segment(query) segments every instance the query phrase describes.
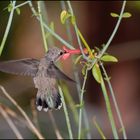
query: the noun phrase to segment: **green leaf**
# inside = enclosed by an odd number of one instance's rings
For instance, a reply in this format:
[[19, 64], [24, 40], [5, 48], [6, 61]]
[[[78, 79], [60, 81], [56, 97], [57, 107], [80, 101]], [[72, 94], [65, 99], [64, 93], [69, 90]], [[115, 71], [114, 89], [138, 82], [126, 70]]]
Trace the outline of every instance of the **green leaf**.
[[13, 7], [12, 3], [10, 3], [7, 8], [8, 8], [8, 12], [11, 12], [13, 8]]
[[76, 22], [75, 16], [72, 16], [71, 18], [71, 22], [74, 26]]
[[112, 12], [109, 14], [113, 17], [118, 17], [120, 16], [116, 13]]
[[77, 64], [81, 58], [82, 56], [83, 55], [79, 55], [76, 59], [74, 63], [75, 64]]
[[102, 56], [101, 59], [102, 61], [109, 62], [118, 62], [118, 59], [115, 57], [111, 55], [107, 55], [109, 54]]
[[16, 8], [16, 12], [19, 16], [20, 14], [20, 9], [18, 8]]
[[131, 13], [127, 12], [124, 12], [122, 16], [124, 18], [128, 18], [132, 16]]
[[60, 15], [60, 19], [62, 24], [65, 24], [66, 20], [71, 16], [66, 10], [63, 10]]
[[102, 77], [102, 75], [98, 64], [95, 64], [92, 69], [92, 74], [95, 79], [98, 83], [101, 83]]

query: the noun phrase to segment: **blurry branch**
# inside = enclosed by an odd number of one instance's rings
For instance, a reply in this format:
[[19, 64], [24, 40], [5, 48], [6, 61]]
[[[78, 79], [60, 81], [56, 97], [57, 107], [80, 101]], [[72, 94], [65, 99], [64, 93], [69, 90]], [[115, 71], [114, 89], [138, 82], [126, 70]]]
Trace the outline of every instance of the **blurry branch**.
[[[48, 25], [44, 23], [44, 20], [43, 23], [42, 23], [45, 29], [57, 39], [69, 48], [72, 49], [73, 49], [75, 48], [63, 39], [51, 29]], [[32, 1], [28, 1], [30, 2], [28, 3], [30, 7], [33, 14], [37, 19], [38, 20], [40, 21], [40, 19], [37, 12], [36, 11], [33, 5], [32, 6]]]
[[109, 38], [109, 39], [101, 51], [97, 57], [93, 60], [92, 65], [89, 69], [90, 70], [93, 66], [98, 60], [98, 58], [99, 60], [106, 51], [110, 45], [114, 37], [117, 32], [120, 25], [121, 21], [123, 17], [124, 10], [126, 5], [126, 0], [124, 0], [122, 6], [120, 14], [118, 20], [112, 33], [110, 37]]
[[116, 34], [119, 27], [122, 19], [123, 17], [124, 10], [126, 5], [126, 0], [124, 0], [122, 6], [120, 14], [118, 20], [114, 29], [108, 41], [105, 45], [102, 50], [98, 56], [98, 58], [102, 58], [101, 57], [105, 52], [108, 48], [112, 41], [115, 35]]
[[110, 102], [108, 94], [106, 88], [104, 81], [104, 80], [101, 76], [101, 83], [100, 83], [104, 98], [106, 106], [106, 111], [107, 109], [108, 116], [111, 126], [114, 138], [115, 139], [119, 139], [119, 138], [116, 126], [114, 119], [114, 117], [112, 111]]
[[5, 107], [2, 107], [1, 103], [0, 105], [0, 112], [4, 118], [7, 122], [9, 126], [12, 130], [18, 139], [23, 139], [23, 138], [19, 131], [11, 119], [8, 115], [4, 108]]
[[52, 123], [53, 127], [54, 128], [57, 139], [63, 139], [57, 126], [53, 115], [51, 111], [48, 112]]
[[13, 9], [19, 8], [29, 3], [29, 1], [25, 1], [27, 2], [24, 2], [14, 7], [16, 8]]
[[17, 122], [18, 124], [19, 125], [23, 127], [27, 126], [30, 130], [30, 128], [27, 122], [27, 121], [20, 116], [14, 111], [8, 107], [6, 106], [4, 106], [4, 110], [6, 111], [8, 115], [11, 115], [9, 116], [17, 120], [16, 124]]
[[42, 34], [43, 41], [46, 53], [47, 52], [48, 48], [46, 40], [44, 27], [43, 24], [43, 19], [42, 15], [41, 6], [42, 1], [37, 1], [38, 10], [39, 16], [40, 21], [39, 19], [40, 23]]
[[0, 46], [0, 55], [1, 55], [5, 44], [9, 33], [12, 22], [14, 11], [15, 10], [14, 7], [15, 7], [16, 1], [13, 1], [12, 4], [12, 9], [9, 16], [9, 20], [8, 20], [5, 32]]
[[39, 131], [40, 129], [38, 120], [37, 111], [35, 105], [35, 100], [33, 98], [30, 103], [31, 107], [32, 114], [33, 118], [33, 121], [35, 125], [38, 129]]
[[65, 102], [62, 90], [60, 86], [58, 86], [59, 92], [61, 96], [63, 105], [63, 107], [65, 115], [67, 125], [69, 134], [69, 139], [73, 139], [73, 136], [71, 126], [69, 117], [67, 108]]
[[[73, 116], [76, 126], [78, 123], [78, 112], [76, 107], [75, 106], [75, 102], [73, 98], [70, 93], [70, 89], [69, 91], [68, 88], [65, 83], [60, 84], [62, 85], [62, 88], [64, 92], [64, 95], [68, 103], [73, 114], [72, 116]], [[72, 33], [70, 29], [70, 24], [69, 20], [66, 20], [66, 27], [65, 25], [66, 29], [66, 33], [68, 37], [68, 41], [73, 45]], [[62, 10], [66, 10], [66, 6], [64, 1], [60, 1], [61, 7]], [[76, 84], [77, 82], [76, 87], [80, 84], [76, 79]], [[77, 70], [75, 69], [72, 71], [75, 73], [77, 73]], [[72, 55], [71, 59], [73, 57]], [[75, 65], [72, 66], [75, 67]]]
[[82, 124], [81, 126], [82, 121], [82, 117], [83, 105], [84, 104], [83, 100], [84, 102], [83, 98], [85, 90], [85, 86], [87, 79], [88, 71], [86, 68], [86, 70], [83, 83], [82, 86], [80, 100], [80, 104], [81, 106], [79, 112], [79, 120], [78, 133], [78, 139], [82, 138], [81, 137], [81, 130]]
[[[89, 60], [87, 56], [85, 55], [83, 51], [81, 42], [78, 32], [79, 31], [77, 26], [76, 21], [75, 21], [73, 25], [74, 25], [74, 27], [76, 35], [78, 41], [79, 47], [83, 56], [83, 57], [85, 60]], [[71, 6], [70, 1], [67, 1], [67, 2], [69, 9], [70, 12], [72, 16], [73, 18], [74, 16], [73, 10]]]
[[[99, 55], [95, 58], [97, 59], [94, 59], [91, 66], [86, 70], [86, 74], [87, 74], [88, 70], [92, 70], [90, 69], [95, 65], [93, 64], [97, 63], [98, 59], [100, 59], [107, 49], [112, 41], [119, 27], [121, 20], [123, 16], [124, 11], [126, 3], [126, 1], [124, 1], [122, 5], [121, 11], [119, 17], [119, 18], [115, 27], [108, 41], [104, 47], [103, 48], [101, 52], [99, 52]], [[118, 136], [114, 120], [113, 115], [111, 109], [109, 98], [106, 91], [106, 87], [105, 87], [103, 79], [102, 78], [101, 86], [105, 100], [107, 109], [108, 115], [111, 125], [114, 137], [114, 138], [118, 138]], [[85, 60], [89, 61], [90, 60], [86, 57], [84, 55], [81, 44], [80, 40], [80, 36], [82, 40], [84, 38], [80, 35], [82, 35], [79, 31], [76, 24], [76, 21], [73, 22], [75, 23], [73, 23], [77, 37], [77, 38], [79, 45], [80, 48], [82, 53]], [[80, 109], [79, 122], [80, 120], [79, 125], [79, 131], [78, 138], [80, 138], [81, 132], [81, 111]], [[71, 5], [69, 1], [67, 1], [70, 12], [72, 16], [73, 18], [74, 16], [74, 15]], [[82, 97], [83, 95], [81, 90], [81, 92], [81, 98], [84, 98]], [[86, 82], [83, 82], [83, 86], [85, 83]], [[86, 76], [86, 75], [85, 75], [84, 80]], [[86, 46], [89, 48], [87, 45]]]
[[121, 114], [119, 110], [117, 102], [115, 96], [113, 89], [108, 76], [104, 67], [102, 63], [100, 62], [101, 67], [105, 76], [105, 78], [107, 82], [111, 95], [114, 103], [118, 118], [122, 129], [124, 139], [127, 139], [125, 128], [121, 117]]
[[76, 124], [78, 124], [78, 112], [76, 107], [75, 104], [73, 97], [72, 97], [68, 88], [66, 84], [67, 83], [61, 82], [60, 83], [61, 87], [64, 93], [64, 97], [66, 98], [66, 102], [68, 103], [73, 115], [72, 115], [74, 119]]
[[[79, 98], [80, 101], [80, 99], [81, 93], [80, 95], [81, 91], [81, 85], [79, 76], [78, 72], [77, 67], [76, 65], [73, 65], [74, 76], [77, 84], [76, 85], [77, 90]], [[68, 37], [69, 40], [71, 44], [73, 44], [72, 33], [70, 29], [70, 21], [68, 20], [66, 20], [66, 29]], [[86, 109], [84, 105], [83, 108], [83, 115], [84, 123], [86, 130], [90, 130], [89, 123], [87, 116]], [[65, 1], [61, 1], [61, 4], [62, 10], [66, 10], [66, 6]], [[87, 133], [87, 138], [90, 139], [91, 139], [91, 135], [89, 131]], [[76, 118], [78, 117], [77, 112], [77, 110], [74, 111], [77, 113], [75, 113], [77, 117]], [[84, 44], [87, 45], [89, 47], [87, 43]], [[73, 61], [73, 56], [72, 59]]]
[[31, 121], [30, 119], [24, 111], [18, 104], [7, 92], [4, 87], [0, 85], [0, 90], [1, 88], [2, 92], [14, 105], [21, 113], [24, 117], [27, 122], [28, 122], [29, 126], [34, 134], [40, 139], [44, 139], [44, 137], [42, 135], [37, 129]]
[[102, 138], [102, 139], [106, 139], [105, 135], [104, 134], [96, 120], [96, 117], [94, 117], [93, 120], [93, 122], [95, 126], [100, 134]]
[[[41, 1], [40, 8], [41, 6], [41, 11], [43, 22], [51, 27], [51, 24], [54, 22], [50, 22], [49, 19], [47, 10], [46, 1]], [[46, 38], [48, 46], [55, 46], [54, 43], [55, 45], [53, 38], [52, 39], [52, 35], [49, 34], [48, 38], [47, 35], [48, 32], [44, 32], [46, 33]], [[54, 30], [53, 27], [52, 29]], [[43, 25], [43, 27], [44, 27], [44, 26]]]

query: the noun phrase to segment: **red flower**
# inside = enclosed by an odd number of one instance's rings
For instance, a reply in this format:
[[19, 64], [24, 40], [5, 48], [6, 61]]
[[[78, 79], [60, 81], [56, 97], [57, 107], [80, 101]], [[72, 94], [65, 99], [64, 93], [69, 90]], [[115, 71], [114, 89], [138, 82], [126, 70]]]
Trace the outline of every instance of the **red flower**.
[[[63, 49], [66, 53], [62, 56], [62, 60], [63, 58], [64, 60], [68, 58], [71, 54], [81, 54], [81, 50], [80, 49], [76, 49], [72, 50], [67, 48], [64, 46], [63, 45]], [[85, 52], [83, 53], [87, 54], [88, 53], [86, 48], [82, 50]]]

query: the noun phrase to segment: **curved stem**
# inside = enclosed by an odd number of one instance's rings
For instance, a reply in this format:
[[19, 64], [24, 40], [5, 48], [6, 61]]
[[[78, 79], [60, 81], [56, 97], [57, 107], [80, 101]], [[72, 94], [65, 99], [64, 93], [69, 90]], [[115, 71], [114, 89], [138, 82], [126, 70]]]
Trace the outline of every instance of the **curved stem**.
[[[83, 102], [83, 98], [85, 86], [87, 78], [88, 72], [87, 68], [86, 70], [83, 83], [81, 91], [80, 100], [80, 106]], [[78, 134], [78, 139], [82, 138], [81, 137], [81, 127], [82, 119], [82, 115], [83, 107], [81, 107], [79, 111], [79, 121]]]
[[4, 109], [0, 104], [0, 112], [3, 117], [4, 117], [7, 122], [9, 126], [12, 130], [16, 136], [18, 140], [19, 139], [23, 139], [22, 135], [21, 134], [13, 122]]
[[106, 89], [105, 84], [103, 78], [101, 78], [101, 87], [103, 94], [105, 100], [106, 106], [107, 111], [109, 120], [111, 125], [113, 134], [115, 139], [119, 139], [116, 127], [113, 115], [110, 102]]
[[[80, 95], [81, 91], [81, 86], [79, 77], [78, 72], [76, 65], [73, 66], [74, 72], [74, 76], [77, 84], [76, 85], [77, 90], [79, 98], [79, 101], [80, 99], [81, 93]], [[66, 30], [68, 37], [69, 40], [72, 45], [73, 43], [72, 34], [70, 28], [70, 21], [68, 20], [66, 20]], [[90, 130], [89, 122], [88, 119], [86, 109], [84, 106], [83, 111], [83, 115], [84, 123], [86, 130]], [[61, 4], [62, 10], [66, 10], [66, 5], [64, 1], [61, 1]], [[83, 42], [88, 49], [89, 46], [88, 45], [84, 39], [84, 37], [80, 34], [79, 37], [81, 35], [82, 39], [84, 40]], [[87, 139], [91, 139], [91, 135], [89, 131], [87, 134]], [[78, 32], [80, 33], [80, 31]]]
[[39, 15], [40, 21], [39, 19], [42, 33], [43, 41], [45, 49], [46, 53], [48, 49], [48, 48], [45, 36], [45, 30], [44, 29], [42, 16], [41, 9], [41, 5], [42, 1], [37, 1], [38, 9]]
[[120, 14], [116, 25], [108, 41], [102, 50], [98, 57], [100, 58], [105, 52], [109, 46], [113, 39], [120, 25], [124, 11], [126, 3], [126, 1], [124, 1], [122, 6]]
[[103, 71], [106, 78], [107, 83], [109, 87], [110, 92], [114, 103], [115, 107], [118, 117], [119, 121], [121, 125], [122, 130], [124, 139], [127, 139], [125, 128], [122, 120], [121, 114], [119, 110], [117, 102], [115, 96], [113, 89], [108, 76], [104, 67], [102, 63], [101, 62], [101, 67]]
[[13, 1], [12, 5], [13, 7], [10, 13], [9, 18], [5, 32], [0, 46], [0, 55], [1, 55], [6, 41], [9, 33], [12, 22], [14, 11], [16, 9], [14, 9], [16, 2], [17, 1]]
[[[79, 47], [83, 56], [85, 60], [88, 60], [88, 57], [85, 55], [83, 50], [81, 41], [79, 35], [78, 30], [79, 32], [77, 25], [75, 21], [74, 26], [74, 27], [76, 35], [78, 41]], [[68, 2], [67, 0], [67, 3], [69, 8], [70, 14], [71, 12], [72, 17], [74, 17], [74, 15], [72, 7], [69, 0]]]
[[0, 85], [0, 88], [5, 96], [10, 100], [13, 104], [21, 113], [24, 117], [27, 122], [28, 122], [29, 126], [34, 134], [40, 139], [44, 139], [44, 138], [40, 132], [39, 132], [30, 119], [24, 111], [18, 104], [7, 92], [4, 87]]
[[100, 59], [104, 53], [105, 53], [112, 41], [115, 35], [116, 34], [121, 22], [123, 15], [126, 4], [126, 0], [124, 0], [122, 6], [120, 14], [118, 20], [114, 29], [109, 39], [104, 47], [97, 57], [96, 59], [95, 57], [94, 61], [93, 59], [92, 66], [89, 68], [90, 70], [97, 61], [99, 57]]
[[16, 8], [13, 9], [19, 8], [27, 4], [28, 2], [29, 4], [29, 1], [25, 1], [27, 2], [24, 2], [14, 7]]
[[69, 134], [69, 139], [73, 139], [73, 136], [71, 126], [69, 117], [67, 109], [64, 98], [62, 90], [60, 86], [58, 86], [59, 92], [62, 98], [63, 107], [65, 115], [67, 125]]
[[[63, 39], [51, 29], [43, 22], [43, 25], [48, 32], [50, 33], [57, 39], [69, 48], [72, 49], [73, 49], [75, 48]], [[37, 17], [37, 13], [34, 7], [33, 6], [31, 1], [28, 2], [30, 3], [28, 3], [30, 7], [33, 14], [36, 15], [37, 20], [40, 20], [38, 16]]]

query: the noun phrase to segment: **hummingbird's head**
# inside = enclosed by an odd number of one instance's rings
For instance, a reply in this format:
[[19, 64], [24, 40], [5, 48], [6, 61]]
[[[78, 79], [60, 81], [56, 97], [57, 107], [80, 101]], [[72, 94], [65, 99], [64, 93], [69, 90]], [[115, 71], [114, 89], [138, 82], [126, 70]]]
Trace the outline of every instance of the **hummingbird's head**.
[[53, 48], [49, 48], [47, 54], [46, 52], [45, 58], [50, 61], [56, 61], [66, 53], [66, 51], [56, 47], [51, 47]]

